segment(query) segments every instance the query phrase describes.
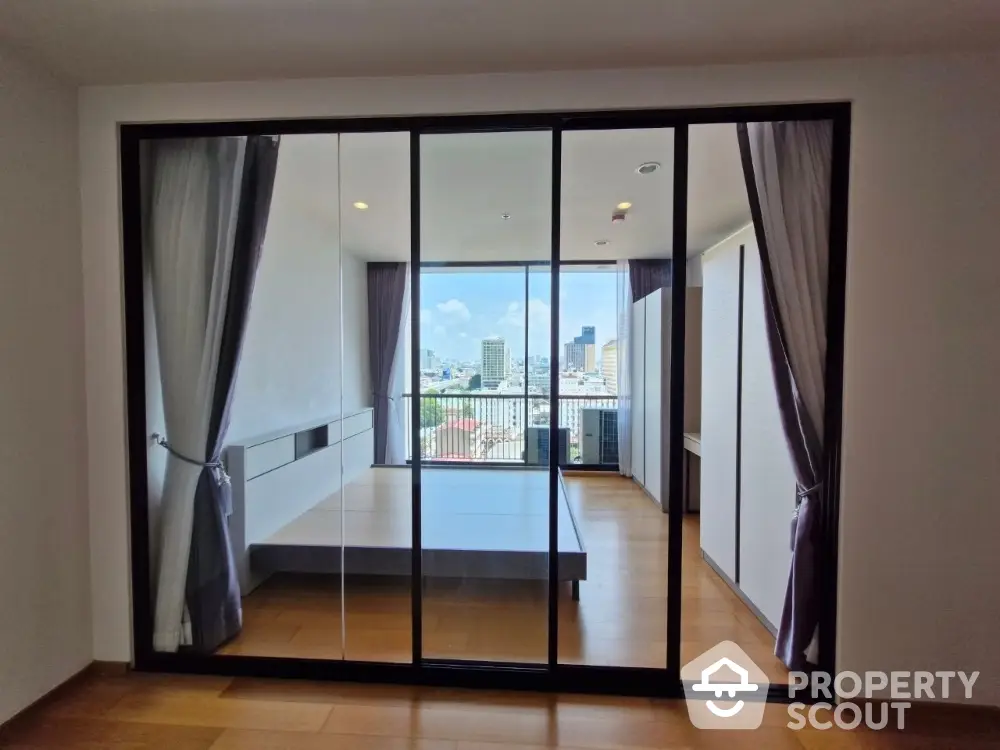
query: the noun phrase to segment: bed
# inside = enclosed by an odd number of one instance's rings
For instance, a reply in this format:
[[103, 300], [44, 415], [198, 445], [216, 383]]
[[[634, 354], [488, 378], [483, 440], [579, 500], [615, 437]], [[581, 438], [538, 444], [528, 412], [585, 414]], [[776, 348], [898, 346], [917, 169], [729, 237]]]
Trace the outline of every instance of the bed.
[[[548, 578], [549, 521], [549, 478], [547, 469], [435, 467], [424, 466], [421, 471], [422, 576], [426, 577], [543, 580]], [[257, 581], [277, 572], [399, 576], [411, 575], [412, 528], [411, 521], [413, 472], [408, 468], [373, 467], [340, 491], [306, 511], [262, 541], [249, 546], [250, 564]], [[570, 582], [574, 599], [579, 599], [579, 582], [586, 579], [587, 557], [560, 473], [558, 488], [558, 580]]]

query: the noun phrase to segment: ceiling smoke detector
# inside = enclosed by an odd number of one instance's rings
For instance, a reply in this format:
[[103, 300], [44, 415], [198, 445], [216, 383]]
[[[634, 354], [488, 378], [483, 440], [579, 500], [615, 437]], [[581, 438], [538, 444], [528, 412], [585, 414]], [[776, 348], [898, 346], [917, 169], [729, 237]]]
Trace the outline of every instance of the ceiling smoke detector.
[[640, 164], [636, 169], [636, 172], [641, 175], [646, 175], [651, 174], [659, 169], [661, 165], [659, 162], [651, 161]]
[[511, 216], [510, 214], [505, 212], [506, 213], [501, 214], [501, 218], [504, 220], [508, 220], [512, 217]]
[[612, 224], [617, 224], [624, 223], [626, 219], [627, 215], [625, 211], [614, 211], [611, 216], [611, 220]]
[[599, 239], [594, 242], [594, 245], [600, 247], [606, 246], [610, 244], [610, 240], [604, 239]]

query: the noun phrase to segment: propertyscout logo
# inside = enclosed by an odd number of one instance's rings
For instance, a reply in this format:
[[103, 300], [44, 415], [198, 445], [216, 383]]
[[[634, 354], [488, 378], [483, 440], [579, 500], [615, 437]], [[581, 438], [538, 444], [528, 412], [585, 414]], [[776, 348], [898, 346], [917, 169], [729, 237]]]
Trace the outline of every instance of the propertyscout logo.
[[693, 725], [700, 729], [757, 729], [764, 719], [765, 701], [770, 686], [766, 675], [736, 643], [723, 641], [686, 664], [681, 671], [689, 717]]
[[[789, 679], [788, 729], [798, 730], [808, 727], [821, 730], [833, 728], [851, 730], [863, 726], [874, 731], [888, 727], [901, 730], [905, 728], [906, 711], [911, 705], [910, 699], [941, 700], [960, 693], [969, 701], [980, 672], [944, 671], [887, 672], [841, 672], [837, 674], [790, 672]], [[738, 645], [730, 641], [724, 641], [682, 667], [689, 718], [698, 729], [754, 730], [762, 724], [769, 682], [765, 674]]]

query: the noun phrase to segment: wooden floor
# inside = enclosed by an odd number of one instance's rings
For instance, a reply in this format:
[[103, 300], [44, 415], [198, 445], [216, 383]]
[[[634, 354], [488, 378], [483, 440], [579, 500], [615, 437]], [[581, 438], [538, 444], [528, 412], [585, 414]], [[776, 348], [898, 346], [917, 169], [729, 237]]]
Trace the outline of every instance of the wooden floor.
[[[567, 476], [568, 497], [588, 555], [588, 579], [581, 583], [580, 602], [572, 601], [567, 583], [559, 598], [559, 660], [564, 663], [610, 666], [663, 667], [666, 661], [667, 518], [633, 482], [615, 475]], [[244, 600], [244, 632], [221, 650], [225, 653], [308, 658], [406, 662], [411, 661], [410, 580], [347, 577], [342, 618], [339, 576], [282, 576], [273, 577]], [[424, 656], [435, 658], [540, 662], [547, 660], [547, 599], [545, 582], [427, 579], [424, 586]], [[682, 656], [684, 663], [726, 638], [739, 644], [773, 681], [785, 682], [788, 674], [773, 654], [774, 638], [701, 558], [697, 515], [684, 518]]]
[[751, 731], [698, 731], [690, 725], [683, 701], [466, 691], [405, 687], [134, 674], [115, 677], [87, 677], [77, 680], [0, 729], [0, 748], [19, 750], [429, 750], [536, 750], [554, 747], [593, 750], [659, 749], [874, 750], [949, 748], [980, 750], [1000, 748], [996, 714], [912, 709], [905, 731], [788, 730], [786, 706], [768, 704], [762, 728]]

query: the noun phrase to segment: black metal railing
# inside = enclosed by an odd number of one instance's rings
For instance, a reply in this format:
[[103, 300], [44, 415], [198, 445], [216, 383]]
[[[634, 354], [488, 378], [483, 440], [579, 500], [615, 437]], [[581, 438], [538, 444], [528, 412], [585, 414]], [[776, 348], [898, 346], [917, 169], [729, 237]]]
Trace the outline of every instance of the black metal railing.
[[[529, 463], [548, 464], [548, 428], [551, 417], [551, 400], [549, 396], [534, 394], [485, 394], [454, 392], [441, 394], [420, 394], [420, 455], [423, 462]], [[617, 410], [617, 396], [564, 395], [559, 397], [557, 411], [560, 441], [568, 439], [568, 447], [563, 449], [561, 463], [569, 465], [599, 465], [611, 468], [617, 466], [617, 435], [612, 415], [606, 415], [604, 428], [598, 427], [598, 435], [590, 430], [591, 437], [585, 437], [584, 410], [590, 408]], [[412, 394], [403, 394], [407, 462], [413, 461]]]

